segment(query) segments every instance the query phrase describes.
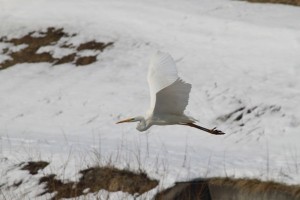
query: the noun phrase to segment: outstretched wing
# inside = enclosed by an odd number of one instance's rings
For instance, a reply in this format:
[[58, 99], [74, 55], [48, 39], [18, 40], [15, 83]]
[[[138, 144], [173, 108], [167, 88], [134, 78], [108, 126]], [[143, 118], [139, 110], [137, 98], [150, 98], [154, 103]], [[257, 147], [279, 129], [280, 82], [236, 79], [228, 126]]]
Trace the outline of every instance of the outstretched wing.
[[189, 94], [191, 90], [191, 84], [186, 83], [181, 80], [182, 79], [177, 79], [175, 82], [156, 93], [156, 100], [155, 107], [153, 111], [153, 113], [158, 114], [156, 113], [163, 114], [167, 114], [182, 115], [185, 109], [188, 104]]
[[153, 57], [150, 63], [148, 74], [148, 81], [150, 90], [151, 102], [149, 111], [155, 114], [169, 114], [182, 115], [188, 103], [189, 95], [191, 88], [191, 84], [186, 83], [181, 80], [178, 76], [176, 66], [174, 61], [170, 55], [166, 53], [161, 52], [157, 52]]

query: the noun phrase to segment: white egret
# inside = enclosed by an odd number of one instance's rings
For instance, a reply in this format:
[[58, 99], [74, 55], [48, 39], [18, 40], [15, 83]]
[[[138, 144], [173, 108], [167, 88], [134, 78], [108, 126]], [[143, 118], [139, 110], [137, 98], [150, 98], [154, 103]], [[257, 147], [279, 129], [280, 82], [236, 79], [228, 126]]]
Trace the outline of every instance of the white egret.
[[198, 120], [184, 114], [184, 110], [188, 104], [189, 94], [191, 90], [191, 84], [185, 82], [180, 79], [177, 72], [176, 65], [172, 57], [167, 53], [161, 52], [157, 52], [151, 59], [148, 71], [148, 75], [147, 77], [150, 90], [150, 95], [151, 99], [150, 108], [147, 113], [145, 119], [143, 116], [139, 116], [132, 118], [127, 119], [117, 122], [117, 124], [127, 122], [139, 122], [137, 126], [137, 130], [144, 131], [148, 129], [153, 125], [183, 125], [193, 127], [207, 132], [212, 134], [221, 135], [225, 133], [215, 128], [209, 129], [197, 125], [194, 123]]

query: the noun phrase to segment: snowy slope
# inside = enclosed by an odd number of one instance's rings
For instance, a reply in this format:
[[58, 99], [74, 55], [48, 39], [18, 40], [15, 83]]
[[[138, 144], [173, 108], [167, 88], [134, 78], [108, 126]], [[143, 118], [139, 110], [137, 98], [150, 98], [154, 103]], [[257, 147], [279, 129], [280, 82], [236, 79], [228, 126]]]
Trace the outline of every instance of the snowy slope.
[[[9, 181], [20, 174], [7, 174], [7, 170], [16, 163], [29, 160], [43, 159], [52, 162], [44, 171], [56, 171], [65, 178], [76, 179], [77, 170], [96, 164], [94, 151], [101, 156], [101, 163], [113, 158], [115, 166], [144, 169], [150, 176], [161, 180], [160, 187], [164, 188], [178, 181], [199, 177], [216, 176], [253, 177], [299, 184], [300, 180], [300, 104], [300, 8], [291, 6], [260, 4], [249, 4], [245, 2], [222, 0], [157, 1], [117, 0], [110, 1], [98, 0], [77, 1], [65, 0], [32, 0], [28, 1], [14, 0], [0, 0], [0, 36], [14, 37], [24, 35], [30, 31], [53, 27], [63, 27], [66, 31], [78, 33], [72, 42], [76, 44], [93, 39], [105, 42], [114, 41], [114, 47], [100, 54], [96, 63], [83, 67], [75, 67], [72, 63], [53, 67], [49, 63], [29, 64], [22, 64], [0, 71], [0, 166], [0, 172], [7, 175], [1, 182]], [[147, 134], [138, 132], [133, 124], [115, 125], [116, 121], [123, 118], [144, 114], [150, 104], [146, 76], [149, 58], [157, 49], [169, 52], [176, 60], [180, 77], [193, 85], [188, 108], [186, 113], [199, 120], [201, 124], [211, 128], [215, 126], [227, 133], [224, 137], [210, 135], [191, 128], [177, 126], [159, 127], [152, 127]], [[34, 183], [23, 191], [29, 190], [28, 196], [36, 194], [30, 190]]]

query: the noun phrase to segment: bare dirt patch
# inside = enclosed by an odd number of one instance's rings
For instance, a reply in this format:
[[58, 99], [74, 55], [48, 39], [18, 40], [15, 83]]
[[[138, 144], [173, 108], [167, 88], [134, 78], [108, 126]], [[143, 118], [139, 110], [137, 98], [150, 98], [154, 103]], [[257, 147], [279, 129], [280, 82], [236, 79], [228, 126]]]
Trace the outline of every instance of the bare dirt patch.
[[259, 3], [271, 3], [284, 4], [289, 5], [300, 6], [300, 0], [247, 0], [248, 2]]
[[96, 56], [83, 56], [85, 57], [80, 57], [77, 59], [75, 64], [78, 66], [82, 65], [86, 65], [96, 62]]
[[55, 65], [63, 64], [68, 63], [70, 63], [74, 61], [76, 57], [76, 53], [74, 53], [64, 56], [56, 61], [54, 64]]
[[[31, 63], [48, 62], [54, 65], [69, 63], [73, 63], [77, 66], [87, 65], [93, 63], [97, 61], [97, 55], [101, 52], [108, 47], [113, 45], [112, 41], [107, 43], [99, 42], [94, 40], [82, 43], [77, 46], [67, 42], [65, 42], [57, 48], [61, 48], [70, 49], [74, 51], [74, 53], [57, 58], [53, 56], [53, 52], [46, 52], [38, 53], [38, 50], [42, 47], [53, 46], [59, 43], [63, 39], [67, 40], [73, 37], [77, 36], [77, 34], [71, 34], [64, 31], [63, 28], [58, 28], [50, 27], [45, 31], [33, 31], [21, 37], [8, 39], [7, 37], [0, 37], [0, 43], [10, 44], [10, 47], [2, 49], [2, 54], [7, 56], [11, 58], [3, 61], [0, 65], [0, 70], [5, 69], [20, 63]], [[78, 53], [84, 50], [89, 50], [96, 51], [96, 55], [91, 56], [87, 56], [81, 57]], [[19, 50], [13, 50], [17, 47], [19, 47]]]
[[98, 50], [102, 51], [109, 46], [113, 45], [113, 43], [111, 42], [107, 43], [97, 42], [93, 40], [93, 41], [88, 42], [80, 44], [77, 49], [78, 51], [83, 50]]
[[31, 162], [27, 162], [21, 169], [22, 170], [28, 170], [30, 174], [34, 175], [38, 173], [39, 170], [44, 169], [47, 165], [48, 167], [49, 163], [44, 161], [29, 161]]
[[11, 58], [12, 59], [4, 61], [0, 66], [0, 69], [4, 69], [12, 66], [19, 63], [30, 63], [45, 62], [49, 62], [51, 63], [55, 61], [55, 60], [50, 53], [36, 53], [39, 48], [43, 46], [47, 46], [51, 44], [53, 44], [60, 40], [63, 36], [67, 36], [67, 34], [63, 32], [63, 29], [48, 28], [46, 32], [40, 32], [38, 33], [42, 36], [40, 37], [35, 37], [31, 36], [36, 32], [31, 32], [24, 36], [19, 38], [6, 39], [2, 39], [2, 41], [6, 43], [10, 43], [16, 46], [24, 44], [28, 46], [18, 51], [14, 52], [13, 51], [8, 54]]

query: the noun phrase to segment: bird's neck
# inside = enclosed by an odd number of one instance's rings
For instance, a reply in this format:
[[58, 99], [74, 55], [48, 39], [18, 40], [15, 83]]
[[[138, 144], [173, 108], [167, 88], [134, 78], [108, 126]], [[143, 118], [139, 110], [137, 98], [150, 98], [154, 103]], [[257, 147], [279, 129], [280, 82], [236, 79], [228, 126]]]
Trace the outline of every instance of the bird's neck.
[[140, 122], [139, 124], [138, 122], [137, 129], [137, 130], [141, 131], [145, 131], [146, 130], [150, 127], [147, 123], [144, 117], [143, 116], [139, 116], [134, 118], [136, 119], [136, 120]]
[[145, 124], [146, 121], [144, 117], [142, 116], [138, 116], [134, 118], [137, 120], [136, 121], [144, 122]]

